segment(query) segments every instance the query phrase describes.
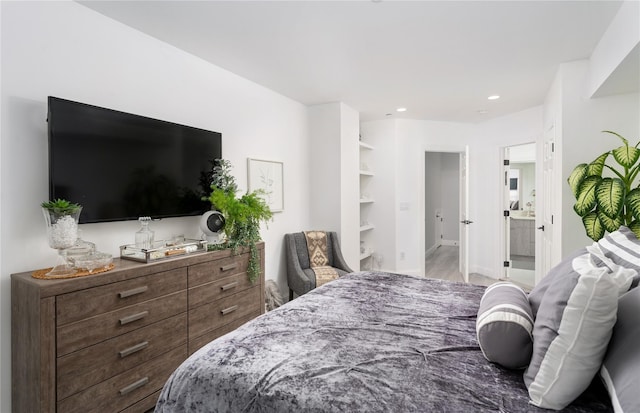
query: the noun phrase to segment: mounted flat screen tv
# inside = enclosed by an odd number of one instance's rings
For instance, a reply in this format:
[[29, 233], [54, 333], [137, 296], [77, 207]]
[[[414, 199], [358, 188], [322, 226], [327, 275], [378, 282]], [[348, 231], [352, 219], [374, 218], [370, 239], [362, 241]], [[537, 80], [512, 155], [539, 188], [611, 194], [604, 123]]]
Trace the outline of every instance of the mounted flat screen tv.
[[128, 220], [134, 220], [141, 216], [161, 218], [199, 215], [211, 208], [210, 204], [200, 198], [209, 194], [208, 176], [211, 170], [213, 160], [222, 158], [220, 133], [95, 106], [54, 97], [48, 97], [49, 183], [50, 199], [62, 198], [83, 205], [79, 223], [89, 223]]

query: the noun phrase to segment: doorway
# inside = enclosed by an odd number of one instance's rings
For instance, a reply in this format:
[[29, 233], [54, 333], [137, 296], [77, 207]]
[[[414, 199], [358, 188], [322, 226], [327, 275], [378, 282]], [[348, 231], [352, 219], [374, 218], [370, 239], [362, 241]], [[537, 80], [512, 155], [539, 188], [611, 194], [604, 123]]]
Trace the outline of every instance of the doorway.
[[504, 176], [503, 187], [504, 231], [504, 278], [531, 289], [535, 285], [536, 255], [536, 143], [529, 143], [504, 147]]
[[[430, 271], [440, 271], [438, 278], [445, 275], [445, 278], [468, 282], [468, 250], [467, 246], [468, 232], [468, 198], [468, 182], [466, 177], [468, 168], [468, 148], [463, 151], [425, 151], [424, 161], [423, 210], [424, 225], [421, 250], [423, 270], [422, 274], [427, 277]], [[442, 264], [428, 270], [425, 263], [430, 258]], [[440, 257], [449, 257], [445, 259]]]

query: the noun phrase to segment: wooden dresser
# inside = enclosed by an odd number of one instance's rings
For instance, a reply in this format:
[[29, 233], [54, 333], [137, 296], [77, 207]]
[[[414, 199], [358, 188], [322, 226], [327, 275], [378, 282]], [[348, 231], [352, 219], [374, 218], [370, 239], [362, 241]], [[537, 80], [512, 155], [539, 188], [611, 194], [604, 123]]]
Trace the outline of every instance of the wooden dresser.
[[248, 251], [235, 256], [228, 250], [209, 252], [173, 258], [147, 264], [117, 259], [113, 270], [100, 274], [64, 280], [42, 280], [33, 278], [30, 272], [12, 275], [12, 411], [17, 412], [143, 412], [153, 408], [164, 383], [176, 367], [192, 353], [210, 341], [234, 329], [264, 312], [264, 243], [259, 243], [261, 276], [253, 285], [247, 278]]

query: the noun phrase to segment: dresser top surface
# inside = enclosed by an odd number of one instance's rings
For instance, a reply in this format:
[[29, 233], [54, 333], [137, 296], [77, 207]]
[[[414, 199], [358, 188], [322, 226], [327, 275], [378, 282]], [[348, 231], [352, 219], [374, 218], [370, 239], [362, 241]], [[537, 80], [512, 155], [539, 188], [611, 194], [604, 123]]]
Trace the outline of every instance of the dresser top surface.
[[[239, 250], [234, 253], [230, 249], [197, 253], [168, 258], [149, 263], [144, 263], [118, 258], [113, 259], [114, 269], [105, 272], [73, 278], [59, 279], [37, 279], [32, 276], [33, 271], [28, 271], [11, 275], [12, 282], [16, 282], [37, 290], [41, 298], [57, 295], [138, 277], [215, 260], [226, 258], [248, 252], [248, 250]], [[264, 242], [257, 244], [259, 250], [264, 250]]]

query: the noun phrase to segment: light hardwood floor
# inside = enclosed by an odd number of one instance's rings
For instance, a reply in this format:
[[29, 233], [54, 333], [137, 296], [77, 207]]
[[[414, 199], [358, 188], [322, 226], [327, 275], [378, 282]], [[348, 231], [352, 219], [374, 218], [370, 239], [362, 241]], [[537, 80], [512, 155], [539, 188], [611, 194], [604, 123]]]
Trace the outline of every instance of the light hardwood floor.
[[[459, 247], [455, 246], [446, 246], [444, 245], [439, 247], [425, 259], [425, 277], [430, 278], [442, 279], [454, 281], [463, 282], [462, 274], [459, 271]], [[478, 274], [473, 273], [469, 275], [470, 283], [487, 286], [499, 280]]]

